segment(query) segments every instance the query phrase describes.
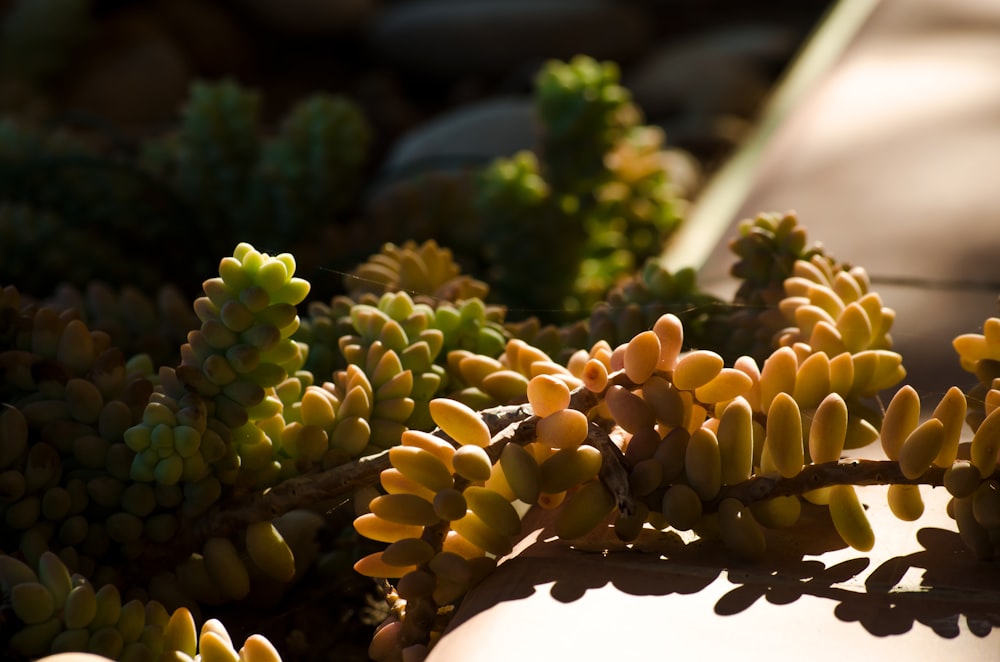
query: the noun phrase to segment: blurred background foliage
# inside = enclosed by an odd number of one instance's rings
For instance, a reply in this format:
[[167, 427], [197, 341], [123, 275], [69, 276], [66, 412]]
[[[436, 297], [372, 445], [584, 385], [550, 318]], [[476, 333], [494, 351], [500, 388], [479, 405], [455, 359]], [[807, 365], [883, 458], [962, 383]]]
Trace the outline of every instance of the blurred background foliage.
[[592, 308], [659, 251], [705, 180], [746, 131], [766, 94], [825, 7], [825, 3], [654, 2], [480, 2], [359, 0], [271, 3], [254, 0], [36, 0], [0, 1], [0, 239], [0, 282], [17, 284], [22, 292], [44, 297], [62, 282], [81, 287], [93, 279], [151, 290], [169, 282], [194, 297], [205, 272], [243, 239], [273, 253], [293, 251], [321, 299], [344, 292], [343, 275], [387, 242], [433, 239], [452, 250], [464, 271], [489, 283], [494, 301], [508, 306], [508, 318], [560, 323], [585, 318]]

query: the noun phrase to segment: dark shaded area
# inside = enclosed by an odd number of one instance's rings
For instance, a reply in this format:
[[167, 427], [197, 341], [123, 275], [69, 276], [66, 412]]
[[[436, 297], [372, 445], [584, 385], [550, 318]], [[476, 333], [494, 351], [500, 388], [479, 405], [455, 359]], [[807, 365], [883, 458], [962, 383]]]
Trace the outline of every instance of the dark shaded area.
[[[991, 564], [976, 562], [955, 531], [925, 527], [916, 534], [922, 550], [906, 556], [892, 558], [873, 568], [870, 556], [860, 555], [829, 565], [811, 557], [844, 548], [823, 508], [808, 505], [800, 522], [790, 530], [768, 530], [768, 554], [758, 562], [746, 562], [728, 552], [719, 540], [700, 540], [687, 544], [674, 532], [645, 531], [630, 549], [625, 549], [609, 529], [596, 531], [574, 545], [551, 537], [544, 525], [535, 542], [504, 563], [469, 595], [449, 628], [453, 631], [500, 603], [527, 599], [543, 586], [551, 584], [550, 597], [567, 604], [582, 599], [588, 592], [608, 586], [633, 596], [696, 595], [723, 576], [733, 585], [714, 605], [714, 614], [727, 617], [742, 614], [763, 599], [772, 605], [791, 605], [805, 596], [829, 601], [831, 615], [844, 622], [855, 623], [873, 637], [899, 636], [917, 627], [926, 627], [945, 640], [957, 637], [963, 627], [979, 637], [987, 637], [1000, 623], [1000, 607], [995, 600], [997, 569]], [[903, 576], [915, 569], [922, 572], [919, 580]], [[526, 520], [537, 526], [547, 518], [543, 515]], [[565, 563], [566, 554], [573, 556], [573, 563]]]

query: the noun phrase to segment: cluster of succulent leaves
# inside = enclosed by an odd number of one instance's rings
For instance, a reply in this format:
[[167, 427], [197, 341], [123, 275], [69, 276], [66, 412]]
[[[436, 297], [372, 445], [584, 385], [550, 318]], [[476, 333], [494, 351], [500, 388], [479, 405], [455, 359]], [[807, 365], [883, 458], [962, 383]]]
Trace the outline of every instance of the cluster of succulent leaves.
[[[359, 108], [346, 98], [317, 94], [291, 108], [273, 137], [263, 135], [260, 95], [231, 81], [195, 84], [175, 131], [132, 148], [108, 131], [94, 133], [0, 120], [0, 284], [13, 282], [26, 293], [53, 295], [35, 301], [9, 288], [0, 297], [0, 401], [24, 410], [33, 450], [5, 460], [0, 470], [19, 462], [30, 482], [3, 496], [1, 525], [5, 552], [40, 549], [29, 520], [46, 520], [66, 494], [89, 490], [90, 510], [73, 516], [128, 525], [111, 539], [103, 523], [78, 543], [86, 562], [64, 553], [77, 570], [96, 571], [101, 564], [143, 558], [146, 543], [162, 543], [182, 520], [187, 527], [230, 497], [347, 464], [398, 444], [403, 430], [433, 430], [429, 402], [444, 395], [479, 411], [521, 397], [531, 374], [501, 367], [498, 360], [513, 339], [560, 364], [602, 342], [617, 348], [671, 312], [684, 324], [686, 348], [712, 349], [730, 362], [746, 354], [763, 363], [789, 324], [779, 307], [796, 264], [816, 260], [831, 273], [850, 271], [809, 242], [793, 214], [766, 214], [744, 221], [730, 246], [737, 259], [731, 273], [741, 284], [732, 302], [701, 292], [691, 268], [669, 273], [657, 260], [664, 239], [680, 221], [684, 204], [663, 158], [663, 132], [646, 125], [619, 80], [616, 66], [580, 57], [568, 63], [549, 62], [537, 78], [538, 146], [457, 178], [432, 174], [394, 187], [369, 206], [375, 225], [342, 222], [358, 200], [371, 136]], [[345, 276], [341, 295], [304, 302], [293, 321], [291, 311], [303, 298], [280, 299], [281, 310], [259, 303], [262, 282], [281, 292], [296, 263], [287, 253], [273, 259], [242, 243], [192, 308], [184, 303], [185, 279], [211, 273], [218, 255], [228, 254], [237, 237], [263, 247], [299, 247], [332, 265], [381, 241], [394, 241]], [[125, 492], [146, 495], [154, 482], [168, 503], [148, 512], [121, 511]], [[980, 396], [993, 388], [996, 357], [979, 357]], [[200, 417], [205, 467], [186, 445]], [[78, 399], [98, 389], [108, 414], [96, 415]], [[41, 529], [70, 540], [77, 530], [54, 521]], [[69, 346], [90, 343], [89, 360]], [[852, 403], [859, 420], [878, 416]], [[455, 252], [427, 240], [436, 236], [444, 238]]]
[[[788, 295], [789, 282], [805, 293], [818, 284], [797, 274], [813, 274], [834, 288], [851, 281], [855, 300], [868, 289], [863, 272], [838, 264], [808, 242], [794, 215], [764, 215], [744, 222], [731, 248], [738, 258], [733, 273], [743, 282], [734, 307], [698, 291], [693, 270], [667, 273], [653, 260], [615, 288], [588, 318], [557, 326], [534, 320], [507, 321], [505, 307], [487, 303], [490, 286], [462, 272], [451, 251], [432, 242], [389, 244], [345, 277], [345, 295], [305, 302], [310, 283], [294, 277], [295, 259], [289, 253], [269, 257], [243, 242], [219, 264], [218, 276], [203, 281], [204, 295], [187, 307], [177, 290], [162, 290], [154, 303], [134, 288], [118, 292], [96, 283], [81, 292], [66, 286], [42, 302], [24, 297], [9, 285], [0, 296], [0, 397], [3, 401], [3, 433], [24, 442], [0, 453], [1, 511], [4, 552], [32, 558], [53, 544], [74, 573], [102, 573], [102, 582], [127, 582], [195, 553], [204, 534], [203, 517], [214, 517], [231, 497], [268, 490], [274, 503], [299, 505], [311, 495], [325, 503], [320, 472], [361, 465], [355, 460], [397, 446], [404, 432], [434, 430], [430, 401], [444, 396], [477, 411], [523, 399], [533, 360], [552, 366], [603, 345], [608, 352], [649, 329], [666, 313], [674, 313], [686, 328], [685, 346], [724, 350], [739, 343], [745, 328], [767, 328], [767, 345], [805, 348], [886, 360], [885, 380], [857, 392], [866, 398], [902, 377], [897, 354], [876, 351], [887, 344], [891, 310], [876, 308], [864, 339], [830, 335], [809, 297]], [[978, 361], [986, 393], [995, 388], [993, 325], [986, 338], [965, 339], [963, 361]], [[878, 415], [848, 401], [858, 434], [868, 442], [878, 436]], [[212, 531], [239, 541], [240, 526], [274, 514], [267, 510], [232, 516]], [[735, 326], [735, 315], [787, 313], [802, 310], [790, 327], [752, 319]], [[779, 303], [755, 296], [780, 284], [786, 288]], [[178, 599], [160, 584], [156, 599]], [[829, 320], [840, 325], [853, 302]], [[517, 365], [508, 360], [512, 347], [524, 355]], [[139, 576], [123, 577], [126, 562]], [[178, 355], [162, 349], [181, 342]], [[181, 601], [170, 607], [198, 606]]]
[[[215, 507], [250, 490], [260, 491], [312, 471], [327, 469], [397, 444], [404, 429], [432, 429], [427, 403], [445, 391], [479, 407], [505, 402], [508, 390], [478, 390], [445, 357], [457, 351], [476, 357], [499, 355], [508, 337], [501, 324], [502, 310], [472, 295], [485, 292], [485, 285], [460, 274], [447, 251], [432, 245], [393, 251], [405, 283], [417, 277], [425, 289], [456, 298], [414, 302], [406, 292], [358, 293], [358, 301], [342, 297], [333, 303], [343, 317], [316, 303], [302, 327], [295, 308], [305, 297], [310, 284], [292, 276], [296, 264], [290, 253], [271, 258], [244, 243], [220, 263], [219, 276], [204, 281], [204, 295], [188, 306], [174, 289], [161, 290], [155, 302], [132, 287], [119, 292], [95, 282], [83, 292], [67, 286], [40, 302], [6, 286], [0, 299], [0, 431], [4, 440], [0, 461], [0, 530], [4, 554], [19, 556], [34, 567], [44, 551], [58, 552], [69, 572], [94, 578], [95, 589], [110, 583], [178, 610], [240, 597], [203, 578], [209, 552], [199, 554], [198, 521]], [[45, 642], [74, 628], [55, 614], [38, 623], [8, 624], [28, 652], [48, 652]], [[292, 531], [316, 532], [316, 515], [288, 525]], [[326, 349], [336, 365], [316, 361]], [[310, 565], [309, 557], [295, 552], [298, 564]], [[180, 352], [163, 352], [162, 345], [172, 343]], [[527, 380], [519, 374], [514, 379], [515, 390]], [[231, 532], [237, 545], [243, 538], [238, 528]], [[315, 374], [304, 365], [311, 353]]]
[[[776, 307], [784, 295], [782, 287], [796, 260], [809, 261], [814, 255], [828, 259], [820, 245], [809, 240], [794, 213], [766, 213], [742, 221], [730, 247], [736, 258], [730, 273], [741, 284], [730, 302], [701, 290], [692, 267], [670, 272], [653, 256], [614, 284], [583, 318], [551, 323], [544, 310], [527, 315], [510, 314], [508, 305], [486, 305], [488, 325], [508, 338], [518, 338], [534, 345], [558, 361], [565, 362], [574, 351], [589, 348], [602, 339], [614, 347], [650, 327], [664, 313], [674, 314], [684, 323], [688, 347], [711, 349], [731, 361], [746, 353], [762, 363], [773, 347], [774, 338], [787, 323]], [[372, 304], [385, 292], [408, 292], [430, 307], [451, 306], [455, 302], [474, 298], [486, 302], [499, 299], [495, 285], [462, 273], [458, 257], [431, 240], [424, 243], [386, 244], [380, 252], [348, 273], [343, 282], [348, 295], [334, 296], [328, 303], [312, 302], [300, 336], [313, 343], [308, 366], [319, 374], [341, 367], [346, 363], [336, 350], [337, 338], [349, 328], [344, 326], [352, 304], [361, 301]], [[529, 192], [545, 185], [538, 179], [517, 191], [519, 196], [539, 199]], [[830, 261], [833, 270], [848, 270], [849, 266]], [[544, 289], [549, 283], [539, 282], [533, 289]], [[491, 357], [501, 352], [494, 342]], [[529, 162], [533, 156], [525, 154], [518, 158]], [[517, 169], [512, 161], [503, 166]]]
[[[721, 346], [769, 347], [761, 362], [744, 353], [726, 370], [721, 355], [703, 349], [679, 354], [683, 325], [672, 314], [643, 325], [643, 306], [630, 302], [625, 318], [593, 317], [585, 324], [561, 329], [534, 324], [509, 326], [560, 349], [559, 341], [597, 331], [619, 339], [616, 345], [598, 343], [556, 363], [536, 346], [510, 341], [503, 358], [507, 367], [530, 365], [532, 377], [524, 393], [531, 408], [507, 407], [502, 412], [463, 408], [447, 398], [431, 402], [430, 412], [441, 429], [432, 436], [408, 431], [388, 454], [391, 466], [380, 475], [385, 492], [354, 525], [361, 534], [389, 545], [355, 565], [359, 573], [398, 580], [389, 596], [394, 611], [377, 633], [370, 650], [373, 659], [397, 659], [400, 650], [427, 649], [442, 632], [440, 619], [507, 554], [523, 531], [512, 501], [554, 509], [555, 534], [566, 540], [607, 533], [613, 515], [616, 538], [628, 544], [645, 528], [692, 530], [701, 538], [720, 538], [733, 553], [759, 559], [767, 549], [763, 529], [792, 528], [807, 503], [828, 508], [832, 524], [845, 543], [866, 553], [876, 540], [854, 485], [888, 484], [887, 503], [894, 516], [906, 522], [918, 519], [925, 509], [918, 485], [944, 487], [951, 496], [947, 509], [966, 548], [979, 560], [995, 561], [1000, 553], [1000, 496], [996, 470], [1000, 435], [1000, 317], [986, 320], [982, 334], [961, 335], [952, 342], [964, 367], [980, 380], [968, 393], [951, 386], [925, 421], [916, 390], [904, 385], [885, 407], [877, 397], [906, 377], [901, 356], [890, 348], [894, 313], [872, 289], [864, 268], [842, 265], [808, 242], [794, 215], [767, 215], [745, 221], [731, 246], [738, 259], [733, 273], [743, 280], [735, 309], [744, 317]], [[641, 284], [692, 292], [693, 273], [658, 279], [651, 268]], [[879, 440], [888, 460], [842, 460], [844, 450], [864, 448]], [[623, 428], [621, 465], [604, 452], [604, 437]], [[697, 320], [722, 339], [732, 312]], [[967, 460], [959, 458], [960, 435], [967, 421], [974, 433]], [[655, 309], [656, 301], [640, 288], [628, 294]], [[697, 379], [693, 377], [701, 360], [715, 367]], [[741, 462], [729, 461], [739, 435]], [[747, 339], [734, 337], [756, 327], [762, 332]], [[638, 512], [626, 501], [632, 495], [642, 500]], [[775, 300], [754, 297], [760, 292], [777, 292]]]
[[808, 261], [815, 255], [825, 255], [819, 244], [809, 244], [805, 231], [793, 213], [762, 213], [755, 218], [742, 221], [738, 230], [738, 236], [731, 240], [729, 246], [737, 258], [729, 271], [740, 283], [733, 300], [734, 307], [728, 322], [744, 332], [735, 335], [726, 348], [730, 355], [748, 354], [762, 361], [770, 351], [774, 334], [786, 324], [776, 307], [784, 295], [784, 280], [791, 276], [796, 260]]
[[[101, 582], [121, 582], [126, 561], [140, 573], [166, 561], [145, 552], [170, 540], [195, 550], [197, 518], [234, 497], [350, 463], [398, 444], [403, 430], [433, 430], [429, 402], [444, 395], [479, 411], [521, 397], [530, 375], [498, 366], [507, 344], [518, 339], [559, 364], [603, 341], [617, 348], [671, 312], [683, 322], [687, 347], [714, 350], [730, 362], [746, 354], [763, 363], [789, 324], [779, 307], [797, 263], [817, 261], [832, 273], [851, 271], [809, 242], [793, 214], [766, 214], [744, 221], [730, 246], [737, 259], [731, 273], [741, 283], [732, 302], [700, 292], [692, 269], [669, 273], [656, 260], [664, 240], [681, 220], [684, 202], [663, 156], [663, 132], [644, 124], [614, 65], [579, 56], [570, 62], [548, 62], [538, 75], [535, 96], [539, 133], [537, 147], [457, 177], [431, 174], [393, 187], [367, 209], [376, 222], [343, 223], [357, 202], [371, 141], [370, 128], [353, 101], [317, 93], [289, 110], [274, 135], [265, 135], [259, 94], [230, 80], [194, 84], [175, 131], [133, 147], [107, 126], [96, 132], [65, 125], [35, 126], [0, 118], [0, 281], [49, 298], [35, 301], [9, 287], [0, 292], [0, 400], [4, 435], [19, 424], [9, 412], [17, 408], [29, 430], [26, 447], [0, 449], [0, 551], [35, 560], [51, 542], [68, 566]], [[329, 264], [393, 240], [346, 276], [342, 294], [301, 305], [301, 320], [290, 313], [300, 296], [246, 315], [264, 287], [235, 275], [232, 259], [254, 272], [265, 262], [291, 278], [295, 259], [262, 257], [243, 243], [192, 310], [178, 289], [163, 284], [207, 274], [238, 239], [264, 245], [323, 252]], [[18, 2], [0, 29], [0, 76], [36, 83], [58, 71], [85, 29], [89, 2]], [[963, 364], [980, 379], [968, 398], [991, 406], [969, 414], [975, 429], [997, 405], [1000, 323], [992, 323], [984, 336], [972, 335], [959, 342]], [[880, 414], [849, 402], [862, 432], [873, 433]], [[185, 446], [200, 425], [205, 467], [185, 460], [201, 456]], [[443, 236], [456, 253], [432, 243], [403, 242]], [[55, 47], [41, 50], [21, 38], [31, 34]], [[270, 356], [269, 371], [258, 371], [257, 354]], [[229, 318], [240, 331], [220, 330], [218, 322]]]

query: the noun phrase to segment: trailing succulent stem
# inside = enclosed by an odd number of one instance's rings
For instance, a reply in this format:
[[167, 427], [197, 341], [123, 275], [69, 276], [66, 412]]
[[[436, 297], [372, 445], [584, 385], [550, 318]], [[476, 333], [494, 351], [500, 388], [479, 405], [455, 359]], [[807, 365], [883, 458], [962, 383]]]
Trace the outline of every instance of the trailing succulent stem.
[[[892, 350], [893, 312], [871, 288], [866, 273], [806, 247], [804, 234], [789, 215], [761, 217], [745, 225], [740, 256], [758, 266], [773, 253], [790, 253], [779, 269], [761, 271], [746, 292], [769, 291], [758, 303], [768, 352], [724, 357], [725, 337], [711, 350], [700, 343], [723, 330], [732, 309], [712, 305], [710, 314], [683, 317], [663, 308], [663, 297], [696, 295], [692, 274], [665, 275], [648, 267], [620, 292], [629, 315], [617, 320], [610, 310], [560, 328], [508, 324], [502, 307], [484, 303], [487, 284], [462, 276], [448, 251], [432, 243], [392, 245], [357, 269], [367, 285], [298, 313], [311, 290], [288, 252], [272, 256], [241, 242], [204, 286], [189, 315], [177, 315], [177, 294], [166, 293], [156, 306], [134, 292], [65, 290], [49, 301], [35, 302], [8, 285], [0, 293], [0, 534], [11, 542], [0, 555], [0, 585], [16, 616], [11, 625], [15, 650], [26, 657], [86, 648], [116, 659], [146, 660], [171, 650], [208, 660], [222, 639], [228, 660], [238, 653], [220, 624], [193, 630], [201, 608], [245, 600], [272, 605], [323, 559], [318, 535], [350, 501], [356, 534], [355, 571], [386, 582], [392, 615], [374, 634], [369, 654], [377, 660], [420, 655], [441, 635], [456, 604], [513, 550], [529, 508], [550, 509], [556, 536], [569, 541], [609, 529], [626, 545], [649, 530], [691, 531], [751, 560], [768, 555], [766, 529], [795, 529], [804, 507], [825, 510], [843, 543], [865, 553], [877, 542], [857, 486], [887, 484], [887, 503], [894, 516], [910, 522], [923, 514], [921, 486], [946, 488], [959, 535], [977, 559], [996, 560], [1000, 546], [1000, 318], [954, 340], [962, 365], [980, 381], [968, 394], [952, 386], [929, 412], [905, 384], [883, 406], [879, 395], [906, 377], [901, 356]], [[186, 342], [162, 364], [141, 348], [158, 346], [148, 334], [178, 338], [177, 320], [187, 320]], [[277, 659], [273, 648], [252, 637], [243, 648], [261, 660]], [[879, 443], [886, 460], [853, 460], [851, 451]], [[93, 601], [135, 617], [115, 620], [87, 607]], [[972, 429], [968, 460], [959, 459], [959, 441], [967, 423]], [[125, 304], [144, 319], [123, 329], [120, 308]], [[518, 333], [550, 343], [552, 355]], [[411, 297], [408, 288], [436, 294]], [[142, 597], [123, 602], [125, 590]]]

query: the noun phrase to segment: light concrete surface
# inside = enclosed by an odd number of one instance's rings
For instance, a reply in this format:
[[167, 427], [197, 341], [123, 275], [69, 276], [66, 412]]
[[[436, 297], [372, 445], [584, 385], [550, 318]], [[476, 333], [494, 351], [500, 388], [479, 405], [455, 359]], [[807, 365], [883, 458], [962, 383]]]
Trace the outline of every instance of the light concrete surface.
[[[701, 266], [701, 284], [728, 296], [736, 286], [727, 273], [732, 260], [726, 245], [739, 220], [764, 211], [795, 210], [811, 235], [836, 258], [866, 267], [885, 303], [898, 311], [893, 335], [912, 383], [925, 399], [936, 401], [948, 386], [974, 381], [960, 369], [950, 343], [955, 334], [978, 331], [984, 318], [996, 314], [1000, 278], [1000, 3], [996, 0], [848, 0], [840, 4], [839, 34], [818, 33], [826, 53], [808, 58], [810, 70], [762, 121], [762, 135], [722, 176], [694, 216], [704, 223], [681, 237], [665, 260], [668, 266]], [[670, 659], [679, 658], [759, 660], [1000, 660], [1000, 566], [976, 561], [964, 548], [946, 511], [947, 492], [922, 486], [927, 511], [917, 522], [900, 522], [887, 508], [884, 486], [858, 490], [877, 536], [874, 549], [864, 554], [846, 547], [835, 537], [825, 511], [809, 506], [794, 534], [770, 531], [768, 559], [752, 565], [736, 561], [717, 543], [692, 541], [673, 534], [648, 531], [627, 551], [606, 531], [576, 546], [552, 538], [546, 513], [529, 514], [527, 538], [465, 602], [428, 659], [434, 661]]]

